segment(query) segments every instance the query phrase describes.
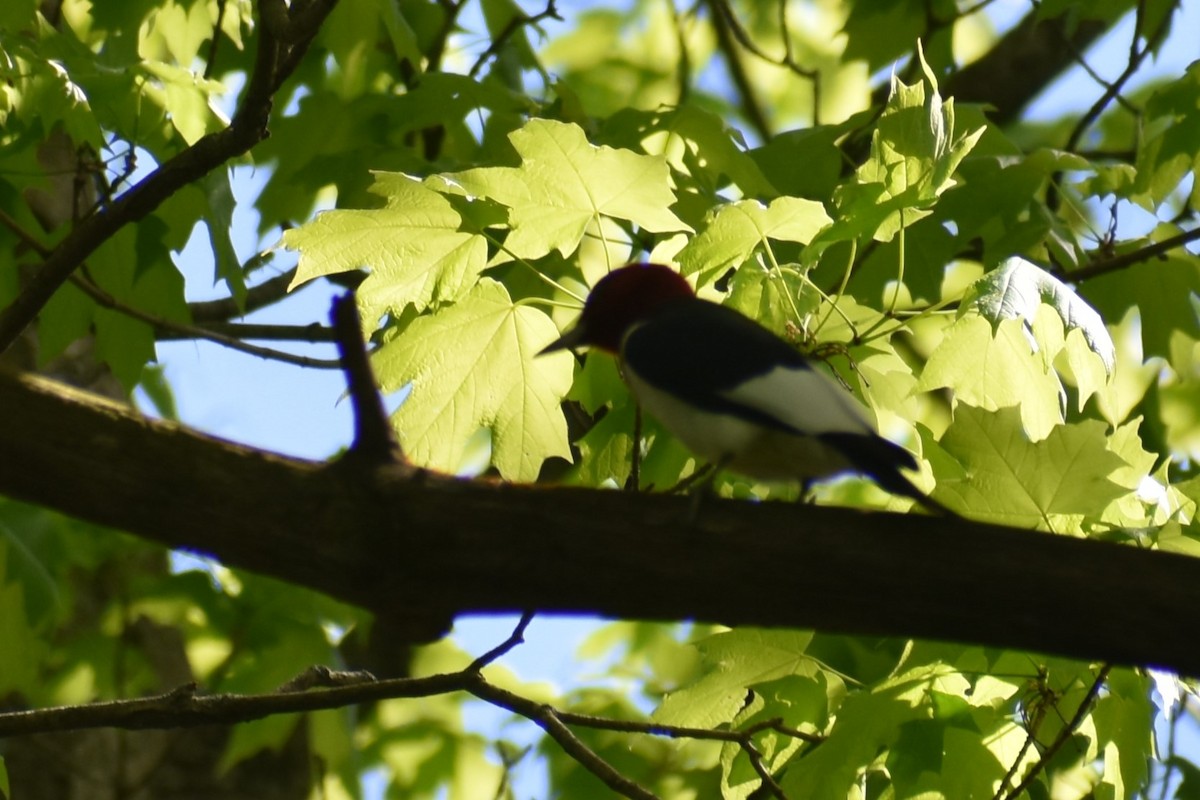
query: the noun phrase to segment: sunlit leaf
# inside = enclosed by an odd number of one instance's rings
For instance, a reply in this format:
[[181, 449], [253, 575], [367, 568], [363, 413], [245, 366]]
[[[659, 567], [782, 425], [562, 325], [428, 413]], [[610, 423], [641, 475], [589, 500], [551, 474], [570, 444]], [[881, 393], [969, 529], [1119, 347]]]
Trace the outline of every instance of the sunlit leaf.
[[546, 314], [528, 305], [515, 305], [502, 285], [486, 279], [457, 303], [411, 323], [400, 336], [382, 346], [373, 359], [382, 388], [390, 392], [411, 384], [411, 394], [396, 413], [393, 420], [408, 455], [421, 464], [448, 471], [457, 470], [469, 438], [481, 427], [492, 431], [493, 464], [507, 480], [533, 481], [544, 459], [554, 456], [570, 459], [565, 420], [560, 405], [571, 384], [572, 357], [564, 351], [536, 359], [536, 354], [559, 334]]
[[1046, 303], [1058, 313], [1066, 329], [1081, 331], [1089, 346], [1101, 359], [1107, 371], [1111, 374], [1115, 361], [1114, 345], [1100, 315], [1071, 289], [1045, 270], [1020, 257], [1011, 257], [975, 283], [972, 303], [997, 331], [1001, 320], [1022, 319], [1029, 325], [1033, 325], [1039, 305]]
[[746, 629], [718, 634], [696, 643], [704, 661], [712, 670], [697, 682], [668, 696], [654, 714], [656, 720], [665, 724], [708, 727], [729, 722], [745, 702], [747, 688], [759, 683], [790, 675], [814, 675], [819, 669], [819, 664], [803, 654], [812, 633]]
[[918, 380], [917, 389], [924, 391], [945, 387], [952, 390], [956, 401], [989, 410], [1018, 407], [1022, 424], [1032, 438], [1043, 438], [1063, 420], [1063, 395], [1060, 380], [1043, 358], [1032, 352], [1029, 339], [1020, 322], [1010, 320], [1002, 322], [994, 334], [991, 325], [979, 315], [968, 314], [955, 322], [945, 333], [945, 339], [932, 354]]
[[991, 412], [961, 403], [955, 410], [954, 420], [939, 443], [964, 466], [965, 478], [940, 481], [938, 498], [970, 517], [1024, 528], [1039, 527], [1079, 533], [1077, 520], [1094, 514], [1109, 502], [1128, 493], [1129, 489], [1114, 482], [1114, 473], [1125, 467], [1127, 462], [1109, 448], [1104, 424], [1094, 420], [1056, 426], [1043, 439], [1035, 440], [1024, 430], [1018, 409], [1004, 408]]
[[516, 257], [539, 258], [557, 249], [565, 257], [577, 248], [587, 227], [602, 215], [629, 221], [650, 232], [690, 230], [669, 208], [675, 201], [665, 159], [590, 144], [576, 125], [536, 119], [508, 136], [521, 159], [521, 166], [481, 168], [446, 176], [470, 194], [487, 197], [509, 207], [512, 232], [505, 241], [505, 248]]
[[718, 272], [747, 260], [758, 247], [769, 247], [769, 240], [786, 241], [806, 244], [831, 221], [821, 203], [798, 198], [780, 197], [766, 205], [756, 200], [739, 201], [719, 207], [709, 223], [678, 253], [677, 258], [684, 274], [699, 273], [701, 282], [706, 282]]
[[486, 240], [479, 234], [462, 230], [462, 218], [445, 196], [402, 174], [378, 173], [372, 192], [387, 199], [384, 208], [371, 210], [337, 210], [323, 213], [306, 226], [284, 232], [283, 244], [300, 251], [301, 256], [293, 286], [323, 275], [364, 268], [371, 272], [356, 294], [365, 320], [375, 325], [382, 313], [398, 313], [411, 303], [419, 311], [434, 303], [450, 302], [465, 296], [486, 264]]

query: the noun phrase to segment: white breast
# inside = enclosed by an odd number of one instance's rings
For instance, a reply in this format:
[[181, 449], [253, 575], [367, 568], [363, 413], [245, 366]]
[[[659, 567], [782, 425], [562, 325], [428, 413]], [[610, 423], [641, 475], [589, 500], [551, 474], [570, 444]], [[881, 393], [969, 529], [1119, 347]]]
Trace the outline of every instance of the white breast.
[[[730, 415], [698, 409], [648, 384], [631, 371], [626, 370], [626, 379], [642, 407], [695, 454], [709, 462], [721, 463], [732, 471], [763, 480], [785, 480], [822, 477], [850, 469], [851, 465], [834, 450], [813, 437], [793, 435]], [[847, 395], [850, 404], [835, 403], [817, 415], [816, 424], [806, 427], [814, 433], [849, 431], [857, 433], [872, 430], [853, 399]], [[749, 383], [735, 395], [738, 402], [746, 403], [745, 396], [771, 399], [756, 407], [773, 416], [776, 408], [783, 410], [789, 407], [785, 398], [766, 390], [765, 376]], [[801, 379], [821, 378], [804, 370]], [[785, 425], [801, 427], [785, 419]], [[847, 394], [835, 385], [833, 391]]]

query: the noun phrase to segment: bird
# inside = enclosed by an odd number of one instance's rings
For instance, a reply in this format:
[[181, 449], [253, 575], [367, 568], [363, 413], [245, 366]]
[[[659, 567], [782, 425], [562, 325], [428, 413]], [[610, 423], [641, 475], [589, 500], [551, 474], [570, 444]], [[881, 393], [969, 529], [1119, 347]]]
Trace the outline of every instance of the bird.
[[889, 492], [913, 499], [935, 514], [951, 513], [915, 486], [901, 471], [919, 468], [912, 453], [878, 434], [859, 401], [816, 364], [779, 336], [734, 309], [697, 297], [687, 280], [673, 269], [662, 264], [636, 263], [612, 270], [594, 285], [575, 324], [540, 352], [589, 347], [617, 355], [623, 377], [640, 405], [693, 453], [720, 468], [762, 481], [799, 480], [804, 483], [850, 472], [865, 474]]

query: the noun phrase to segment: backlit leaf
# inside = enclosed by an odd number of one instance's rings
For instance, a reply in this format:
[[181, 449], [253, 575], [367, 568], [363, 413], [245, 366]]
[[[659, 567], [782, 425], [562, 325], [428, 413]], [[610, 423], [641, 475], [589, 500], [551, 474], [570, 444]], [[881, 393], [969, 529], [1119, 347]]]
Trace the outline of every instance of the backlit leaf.
[[325, 212], [303, 227], [284, 232], [283, 242], [288, 248], [299, 250], [301, 255], [293, 287], [319, 276], [361, 268], [371, 271], [356, 294], [364, 318], [372, 326], [384, 312], [398, 313], [410, 304], [420, 311], [434, 303], [452, 302], [463, 296], [472, 286], [486, 263], [486, 241], [481, 235], [462, 229], [462, 218], [446, 197], [405, 174], [379, 173], [370, 191], [387, 199], [384, 208], [367, 210], [337, 210]]
[[536, 359], [536, 354], [559, 334], [547, 315], [529, 305], [514, 305], [503, 285], [485, 279], [460, 301], [433, 314], [416, 319], [399, 336], [383, 345], [373, 359], [382, 390], [390, 392], [411, 384], [411, 393], [392, 418], [408, 455], [420, 464], [447, 471], [457, 470], [469, 440], [479, 428], [489, 428], [492, 438], [492, 463], [508, 480], [533, 481], [544, 459], [554, 456], [570, 459], [565, 420], [560, 404], [571, 385], [572, 356], [564, 351]]
[[590, 145], [579, 126], [536, 118], [508, 136], [521, 159], [520, 167], [485, 167], [445, 176], [472, 195], [488, 197], [510, 208], [511, 233], [505, 242], [506, 249], [518, 257], [539, 258], [557, 249], [565, 257], [577, 248], [589, 224], [595, 222], [601, 215], [626, 220], [645, 230], [658, 233], [691, 229], [668, 208], [675, 202], [665, 158]]

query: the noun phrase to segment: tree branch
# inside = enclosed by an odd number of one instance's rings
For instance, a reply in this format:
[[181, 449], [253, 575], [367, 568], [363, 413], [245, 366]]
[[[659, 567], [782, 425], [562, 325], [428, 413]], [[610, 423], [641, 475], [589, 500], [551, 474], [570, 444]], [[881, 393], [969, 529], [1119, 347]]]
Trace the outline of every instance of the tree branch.
[[354, 412], [355, 432], [349, 453], [378, 465], [385, 464], [408, 465], [386, 412], [364, 342], [364, 336], [353, 292], [349, 292], [333, 299], [331, 319]]
[[1173, 250], [1200, 239], [1200, 226], [1193, 229], [1127, 253], [1095, 261], [1082, 268], [1066, 272], [1055, 271], [1056, 276], [1071, 282], [1080, 282], [1160, 257]]
[[294, 69], [300, 55], [338, 0], [315, 0], [297, 12], [295, 21], [281, 0], [259, 0], [260, 17], [283, 14], [283, 23], [276, 18], [261, 26], [255, 66], [238, 109], [229, 127], [205, 136], [164, 163], [106, 207], [83, 219], [45, 260], [11, 305], [0, 313], [0, 353], [7, 349], [36, 317], [47, 301], [91, 254], [121, 228], [148, 215], [175, 192], [233, 158], [247, 152], [266, 136], [273, 94]]
[[547, 0], [545, 8], [533, 16], [518, 13], [514, 13], [506, 25], [485, 50], [476, 60], [468, 72], [468, 77], [475, 78], [489, 60], [499, 54], [507, 43], [522, 27], [533, 26], [546, 19], [563, 20], [556, 7], [556, 0]]
[[206, 338], [198, 334], [203, 332], [237, 340], [292, 341], [314, 343], [329, 343], [335, 341], [333, 328], [314, 322], [306, 325], [238, 323], [228, 322], [212, 322], [199, 326], [190, 326], [190, 329], [180, 330], [176, 327], [161, 327], [156, 330], [156, 339], [160, 341]]
[[1112, 669], [1113, 664], [1103, 664], [1072, 718], [1060, 731], [1057, 737], [1046, 749], [1020, 783], [1004, 796], [1005, 800], [1016, 800], [1024, 793], [1057, 753], [1075, 733], [1088, 715]]
[[688, 524], [687, 497], [470, 481], [388, 465], [364, 471], [345, 461], [328, 464], [292, 459], [215, 440], [36, 377], [0, 376], [0, 492], [172, 547], [211, 554], [225, 563], [312, 588], [388, 617], [524, 611], [668, 620], [690, 619], [971, 642], [1119, 663], [1158, 666], [1188, 674], [1200, 674], [1200, 640], [1176, 635], [1189, 609], [1200, 605], [1200, 558], [957, 520], [779, 503], [748, 503], [709, 497], [696, 524]]
[[1074, 63], [1074, 53], [1085, 50], [1115, 24], [1115, 20], [1075, 19], [1066, 14], [1053, 19], [1038, 19], [1038, 12], [1034, 9], [981, 58], [950, 76], [942, 85], [943, 93], [961, 103], [981, 103], [993, 107], [989, 117], [1001, 127], [1015, 120], [1023, 109], [1060, 74]]
[[755, 94], [753, 84], [749, 77], [741, 60], [730, 20], [731, 14], [726, 13], [726, 4], [721, 0], [708, 0], [714, 30], [719, 48], [726, 62], [731, 79], [736, 87], [741, 100], [740, 106], [747, 119], [763, 142], [769, 142], [772, 137], [771, 127], [765, 112]]
[[100, 306], [145, 323], [155, 329], [156, 333], [171, 334], [159, 338], [183, 338], [207, 340], [228, 348], [266, 359], [279, 361], [302, 367], [332, 369], [339, 367], [338, 361], [310, 357], [250, 344], [214, 327], [200, 327], [166, 319], [126, 305], [117, 300], [106, 291], [91, 281], [86, 274], [76, 275], [72, 274], [67, 279]]
[[[233, 297], [227, 297], [214, 300], [189, 303], [189, 308], [193, 321], [198, 324], [228, 321], [273, 304], [286, 296], [296, 273], [296, 267], [247, 289], [244, 304], [240, 307]], [[242, 267], [243, 273], [247, 273], [259, 265], [264, 264], [273, 256], [273, 252], [269, 251], [252, 256]]]
[[578, 738], [567, 726], [552, 707], [522, 697], [480, 679], [467, 688], [472, 695], [531, 720], [541, 728], [569, 755], [604, 782], [608, 787], [622, 796], [636, 800], [657, 800], [656, 796], [612, 767]]
[[[315, 711], [389, 699], [421, 697], [463, 691], [526, 718], [543, 728], [566, 752], [616, 792], [632, 800], [655, 800], [655, 795], [624, 776], [576, 737], [554, 707], [533, 701], [488, 683], [481, 671], [520, 644], [533, 614], [525, 613], [509, 638], [459, 671], [420, 678], [378, 679], [366, 672], [335, 672], [323, 667], [310, 668], [271, 693], [200, 695], [194, 682], [168, 692], [144, 698], [0, 713], [0, 739], [20, 735], [95, 728], [144, 729], [184, 728], [200, 725], [241, 723], [275, 715]], [[642, 723], [643, 732], [662, 727]], [[718, 731], [702, 731], [719, 735]]]

